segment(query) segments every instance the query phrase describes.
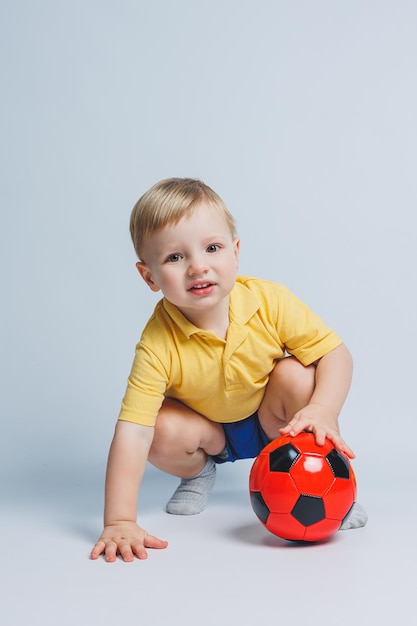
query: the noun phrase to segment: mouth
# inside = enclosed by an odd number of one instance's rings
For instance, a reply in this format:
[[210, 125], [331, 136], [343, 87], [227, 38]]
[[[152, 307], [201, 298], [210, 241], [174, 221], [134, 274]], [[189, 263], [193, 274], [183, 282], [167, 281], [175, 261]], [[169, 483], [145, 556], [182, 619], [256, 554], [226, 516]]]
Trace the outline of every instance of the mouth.
[[194, 293], [204, 295], [202, 294], [207, 294], [211, 292], [215, 286], [215, 284], [210, 282], [201, 282], [193, 284], [190, 288], [189, 286], [188, 291]]

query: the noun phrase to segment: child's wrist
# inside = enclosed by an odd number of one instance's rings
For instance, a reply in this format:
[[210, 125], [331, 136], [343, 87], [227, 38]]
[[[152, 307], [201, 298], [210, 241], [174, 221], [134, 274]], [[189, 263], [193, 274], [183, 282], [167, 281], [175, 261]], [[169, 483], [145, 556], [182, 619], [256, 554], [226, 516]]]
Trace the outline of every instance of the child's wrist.
[[127, 517], [105, 517], [104, 520], [104, 526], [117, 526], [126, 524], [135, 524], [136, 522], [136, 517], [130, 517], [132, 518], [125, 516]]

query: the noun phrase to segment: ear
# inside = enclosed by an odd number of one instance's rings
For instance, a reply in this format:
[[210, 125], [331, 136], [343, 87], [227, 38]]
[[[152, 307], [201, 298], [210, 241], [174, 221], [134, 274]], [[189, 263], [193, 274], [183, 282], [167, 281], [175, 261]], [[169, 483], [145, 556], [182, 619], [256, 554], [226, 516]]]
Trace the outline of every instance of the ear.
[[234, 250], [236, 261], [237, 267], [239, 262], [240, 246], [240, 239], [236, 237], [233, 241]]
[[145, 263], [141, 262], [137, 262], [136, 267], [139, 273], [143, 279], [150, 288], [152, 291], [156, 292], [160, 290], [161, 289], [157, 286], [153, 280], [151, 272], [149, 268]]

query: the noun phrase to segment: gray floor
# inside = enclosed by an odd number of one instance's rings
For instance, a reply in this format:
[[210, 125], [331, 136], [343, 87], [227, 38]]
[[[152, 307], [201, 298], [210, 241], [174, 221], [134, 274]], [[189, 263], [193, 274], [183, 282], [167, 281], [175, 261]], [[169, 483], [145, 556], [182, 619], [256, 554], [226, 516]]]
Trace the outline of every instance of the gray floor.
[[415, 531], [417, 519], [413, 473], [405, 471], [401, 486], [397, 475], [374, 476], [373, 483], [359, 477], [359, 498], [366, 506], [370, 518], [367, 528], [340, 532], [326, 543], [304, 546], [283, 541], [267, 532], [255, 517], [248, 500], [247, 479], [251, 461], [219, 467], [218, 479], [207, 509], [198, 516], [180, 517], [164, 514], [163, 505], [177, 481], [149, 468], [142, 496], [142, 525], [150, 532], [169, 540], [169, 549], [151, 552], [148, 560], [126, 564], [119, 560], [113, 564], [89, 560], [89, 552], [100, 531], [102, 468], [64, 475], [47, 466], [27, 477], [9, 477], [1, 517], [3, 543], [1, 599], [2, 624], [17, 626], [32, 624], [87, 625], [124, 623], [157, 626], [168, 623], [185, 625], [223, 623], [236, 624], [283, 623], [318, 625], [329, 623], [346, 624], [390, 623], [401, 620], [410, 625], [416, 617], [415, 586]]

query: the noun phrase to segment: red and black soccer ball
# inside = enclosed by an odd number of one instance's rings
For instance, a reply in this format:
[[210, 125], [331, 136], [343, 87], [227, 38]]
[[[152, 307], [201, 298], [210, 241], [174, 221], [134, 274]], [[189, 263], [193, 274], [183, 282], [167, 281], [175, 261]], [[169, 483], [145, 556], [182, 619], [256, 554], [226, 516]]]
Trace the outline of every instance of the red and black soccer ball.
[[253, 510], [264, 526], [272, 533], [286, 540], [313, 542], [323, 540], [336, 533], [355, 502], [356, 494], [356, 479], [348, 458], [336, 449], [328, 438], [323, 446], [317, 446], [313, 433], [303, 432], [294, 437], [284, 436], [270, 442], [260, 453], [252, 465], [249, 481], [250, 498]]

